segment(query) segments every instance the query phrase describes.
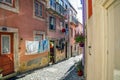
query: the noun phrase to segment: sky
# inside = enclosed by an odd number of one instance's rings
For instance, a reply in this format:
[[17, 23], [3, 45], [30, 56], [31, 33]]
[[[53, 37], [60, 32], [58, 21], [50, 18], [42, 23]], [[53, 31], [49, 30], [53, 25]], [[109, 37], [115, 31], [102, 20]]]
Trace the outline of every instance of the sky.
[[83, 23], [82, 20], [82, 5], [80, 1], [81, 0], [69, 0], [69, 1], [74, 8], [76, 9], [77, 13], [77, 17], [79, 22], [82, 23]]

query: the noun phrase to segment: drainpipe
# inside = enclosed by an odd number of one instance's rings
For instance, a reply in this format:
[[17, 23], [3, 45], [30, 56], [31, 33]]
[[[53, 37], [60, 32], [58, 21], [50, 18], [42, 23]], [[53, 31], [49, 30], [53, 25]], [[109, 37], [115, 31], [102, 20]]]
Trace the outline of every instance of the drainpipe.
[[72, 57], [70, 56], [71, 54], [71, 50], [70, 39], [71, 35], [69, 34], [71, 34], [70, 25], [70, 19], [69, 8], [68, 11], [68, 31], [69, 29], [68, 36], [68, 43], [69, 41], [68, 46], [68, 58]]
[[[82, 0], [82, 12], [83, 16], [82, 14], [83, 18], [83, 33], [85, 36], [85, 38], [87, 38], [86, 35], [85, 31], [86, 32], [85, 28], [86, 26], [86, 0]], [[83, 49], [83, 57], [82, 62], [84, 66], [84, 77], [86, 78], [87, 73], [86, 75], [87, 71], [86, 73], [86, 64], [85, 61], [86, 63], [85, 59], [86, 61], [85, 57], [86, 58], [85, 54], [86, 56], [85, 52], [86, 53], [85, 49], [86, 51], [86, 44]], [[85, 40], [85, 45], [87, 42], [86, 41], [88, 40]]]
[[[85, 33], [85, 15], [86, 17], [85, 12], [85, 0], [82, 0], [82, 13], [83, 23], [82, 27], [83, 25], [83, 35], [87, 35]], [[85, 63], [85, 45], [83, 48], [83, 57], [82, 62], [84, 66]]]

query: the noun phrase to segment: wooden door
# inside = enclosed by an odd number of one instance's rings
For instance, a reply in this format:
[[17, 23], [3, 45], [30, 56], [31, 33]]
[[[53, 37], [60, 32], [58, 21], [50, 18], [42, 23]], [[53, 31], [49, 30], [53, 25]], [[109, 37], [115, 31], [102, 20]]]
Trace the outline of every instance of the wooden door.
[[10, 33], [0, 32], [0, 68], [4, 69], [3, 70], [2, 74], [3, 74], [4, 77], [6, 75], [14, 72], [14, 62], [13, 51], [13, 47], [14, 43], [13, 45], [14, 40], [13, 37], [13, 33]]

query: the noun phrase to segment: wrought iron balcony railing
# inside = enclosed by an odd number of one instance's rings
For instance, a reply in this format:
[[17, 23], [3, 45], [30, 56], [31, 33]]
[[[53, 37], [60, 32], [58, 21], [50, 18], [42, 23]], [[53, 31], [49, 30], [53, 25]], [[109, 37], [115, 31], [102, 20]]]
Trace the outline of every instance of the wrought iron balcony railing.
[[62, 7], [62, 5], [57, 2], [59, 1], [53, 0], [55, 2], [51, 2], [51, 0], [49, 0], [47, 5], [47, 9], [53, 13], [57, 14], [64, 17], [64, 14], [65, 10], [63, 5]]

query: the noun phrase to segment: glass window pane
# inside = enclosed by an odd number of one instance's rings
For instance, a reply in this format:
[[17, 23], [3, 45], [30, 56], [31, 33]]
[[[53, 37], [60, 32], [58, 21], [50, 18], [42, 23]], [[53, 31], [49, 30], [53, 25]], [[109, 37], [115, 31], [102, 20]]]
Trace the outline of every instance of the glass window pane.
[[12, 2], [12, 0], [6, 0], [4, 1], [11, 4]]
[[42, 41], [43, 39], [43, 34], [36, 34], [34, 40], [37, 41]]
[[35, 2], [35, 14], [36, 16], [39, 15], [39, 11], [38, 8], [39, 6], [37, 2]]
[[39, 17], [42, 17], [43, 15], [43, 6], [44, 8], [43, 4], [37, 1], [35, 1], [35, 15]]
[[50, 0], [50, 4], [52, 7], [53, 3], [53, 0]]
[[49, 21], [50, 19], [49, 23], [50, 22], [49, 30], [50, 29], [55, 30], [56, 26], [56, 19], [54, 17], [50, 17]]
[[40, 4], [40, 16], [42, 16], [42, 4]]
[[1, 40], [2, 38], [1, 42], [2, 40], [2, 48], [1, 51], [2, 49], [2, 54], [9, 54], [10, 52], [10, 36], [8, 35], [2, 35]]

